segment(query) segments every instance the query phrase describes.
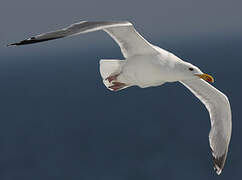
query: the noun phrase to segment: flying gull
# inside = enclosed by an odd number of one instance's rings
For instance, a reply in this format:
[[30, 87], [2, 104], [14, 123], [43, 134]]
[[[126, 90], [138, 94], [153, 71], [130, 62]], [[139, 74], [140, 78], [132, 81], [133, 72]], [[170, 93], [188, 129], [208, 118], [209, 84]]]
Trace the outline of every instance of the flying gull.
[[213, 158], [214, 169], [218, 175], [221, 174], [226, 158], [232, 130], [231, 109], [227, 96], [206, 82], [214, 82], [213, 77], [204, 73], [197, 67], [189, 63], [182, 60], [173, 54], [163, 49], [151, 44], [138, 33], [130, 22], [126, 21], [99, 21], [95, 22], [81, 21], [81, 22], [73, 24], [66, 28], [55, 31], [44, 33], [24, 40], [16, 43], [9, 44], [8, 46], [16, 45], [17, 46], [41, 42], [90, 32], [102, 30], [109, 34], [116, 42], [120, 47], [125, 60], [100, 60], [100, 72], [103, 79], [103, 82], [108, 89], [112, 91], [117, 91], [132, 86], [137, 86], [144, 88], [154, 86], [159, 86], [167, 82], [180, 82], [192, 92], [206, 107], [209, 112], [211, 123], [211, 129], [209, 135], [209, 140]]

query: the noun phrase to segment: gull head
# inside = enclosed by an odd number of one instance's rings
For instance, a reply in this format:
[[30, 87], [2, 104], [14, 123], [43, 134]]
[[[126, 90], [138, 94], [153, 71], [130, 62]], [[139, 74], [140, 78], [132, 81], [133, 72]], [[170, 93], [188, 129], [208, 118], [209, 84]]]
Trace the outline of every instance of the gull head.
[[180, 76], [184, 79], [181, 80], [189, 80], [198, 79], [202, 79], [206, 81], [211, 83], [214, 82], [214, 78], [211, 75], [203, 73], [199, 68], [191, 64], [186, 62], [182, 62], [182, 63], [177, 64], [177, 67], [182, 75]]

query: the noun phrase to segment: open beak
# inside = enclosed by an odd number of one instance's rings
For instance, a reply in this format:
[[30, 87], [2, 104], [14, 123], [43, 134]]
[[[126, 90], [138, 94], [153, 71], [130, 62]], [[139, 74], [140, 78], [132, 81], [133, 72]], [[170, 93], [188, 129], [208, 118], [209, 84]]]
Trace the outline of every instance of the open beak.
[[214, 78], [210, 75], [206, 74], [195, 74], [195, 75], [208, 82], [214, 83], [212, 82], [214, 82]]

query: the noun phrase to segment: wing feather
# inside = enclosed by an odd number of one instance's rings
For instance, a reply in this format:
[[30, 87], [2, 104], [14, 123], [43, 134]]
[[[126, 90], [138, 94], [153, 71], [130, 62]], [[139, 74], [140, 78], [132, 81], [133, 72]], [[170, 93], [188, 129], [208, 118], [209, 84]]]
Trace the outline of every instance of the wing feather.
[[123, 54], [125, 58], [132, 57], [130, 56], [149, 54], [158, 53], [158, 51], [147, 41], [138, 33], [130, 22], [126, 21], [99, 21], [95, 22], [81, 21], [81, 22], [73, 24], [65, 28], [55, 31], [44, 33], [24, 40], [19, 42], [9, 44], [8, 46], [17, 45], [15, 46], [37, 43], [57, 39], [65, 37], [77, 35], [82, 33], [86, 33], [101, 30], [103, 30], [109, 34], [117, 43], [120, 47]]
[[185, 86], [205, 105], [208, 110], [210, 115], [211, 125], [211, 129], [209, 134], [209, 138], [210, 146], [212, 151], [214, 167], [215, 170], [218, 175], [221, 173], [224, 166], [228, 150], [228, 148], [231, 136], [232, 128], [232, 120], [230, 104], [226, 95], [221, 92], [203, 80], [185, 80], [180, 82]]

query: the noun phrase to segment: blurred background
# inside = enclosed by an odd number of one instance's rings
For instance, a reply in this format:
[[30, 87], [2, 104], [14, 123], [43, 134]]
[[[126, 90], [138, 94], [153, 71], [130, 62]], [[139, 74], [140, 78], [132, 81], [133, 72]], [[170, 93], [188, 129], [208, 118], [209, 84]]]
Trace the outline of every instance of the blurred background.
[[[45, 0], [40, 1], [26, 0], [2, 0], [0, 10], [0, 122], [0, 180], [64, 180], [68, 179], [97, 180], [131, 180], [192, 179], [201, 180], [208, 179], [233, 180], [242, 178], [241, 171], [242, 162], [241, 151], [242, 147], [241, 140], [241, 118], [242, 38], [242, 13], [241, 9], [242, 1], [210, 0], [199, 1], [187, 0], [140, 1], [86, 0], [79, 1]], [[203, 71], [214, 76], [215, 80], [214, 86], [229, 96], [233, 117], [233, 132], [227, 160], [223, 173], [219, 176], [213, 171], [211, 154], [208, 142], [208, 135], [210, 128], [210, 124], [208, 112], [201, 102], [179, 83], [167, 83], [160, 87], [141, 89], [137, 87], [132, 87], [118, 92], [111, 92], [104, 87], [99, 71], [99, 59], [123, 59], [119, 48], [110, 37], [103, 32], [98, 32], [27, 46], [6, 48], [6, 44], [24, 39], [37, 34], [61, 28], [82, 20], [129, 20], [134, 24], [137, 30], [150, 42], [172, 52], [181, 58], [198, 66]]]

